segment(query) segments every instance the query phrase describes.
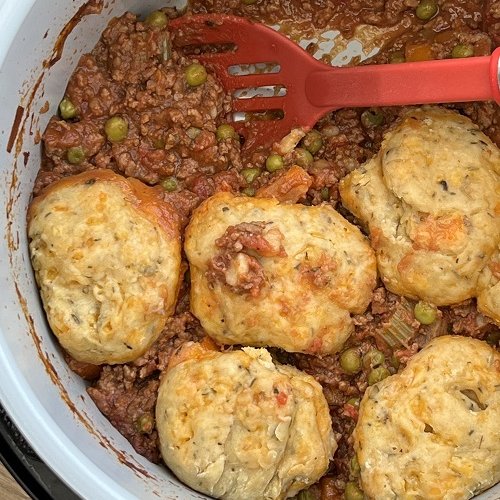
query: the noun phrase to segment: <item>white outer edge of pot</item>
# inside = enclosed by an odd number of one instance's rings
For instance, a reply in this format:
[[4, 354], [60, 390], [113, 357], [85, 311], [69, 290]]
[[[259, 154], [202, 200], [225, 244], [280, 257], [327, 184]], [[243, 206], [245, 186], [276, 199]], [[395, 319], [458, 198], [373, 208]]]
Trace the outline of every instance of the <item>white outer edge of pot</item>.
[[[78, 409], [85, 409], [89, 420], [114, 447], [126, 450], [127, 456], [151, 475], [151, 480], [138, 478], [133, 471], [118, 461], [112, 450], [108, 449], [78, 423], [58, 393], [39, 361], [31, 337], [20, 340], [14, 352], [8, 338], [13, 332], [21, 336], [22, 329], [11, 328], [11, 323], [22, 325], [21, 303], [14, 303], [13, 276], [2, 241], [0, 251], [0, 287], [5, 286], [0, 292], [0, 400], [16, 425], [36, 452], [59, 477], [80, 496], [86, 499], [118, 499], [122, 500], [163, 498], [168, 499], [207, 498], [186, 488], [161, 467], [155, 466], [133, 452], [128, 444], [97, 410], [91, 401], [77, 401]], [[34, 175], [34, 166], [28, 173], [29, 167], [20, 171], [23, 199], [16, 205], [19, 211], [16, 215], [20, 237], [17, 268], [27, 264], [22, 279], [30, 311], [34, 314], [34, 322], [42, 340], [42, 347], [56, 365], [58, 372], [73, 401], [84, 392], [83, 383], [67, 369], [43, 321], [43, 315], [26, 258], [27, 251], [24, 227], [24, 213]], [[0, 0], [0, 79], [6, 75], [2, 73], [3, 64], [22, 25], [36, 4], [45, 4], [48, 10], [63, 6], [75, 10], [82, 1], [74, 2], [58, 0]], [[14, 95], [2, 101], [7, 105], [1, 113], [9, 115], [0, 120], [0, 193], [3, 197], [2, 203], [7, 200], [9, 179], [15, 155], [5, 155], [5, 145], [19, 99]], [[128, 8], [146, 11], [167, 3], [167, 0], [119, 0], [111, 9], [118, 11]], [[65, 82], [52, 83], [44, 99], [60, 96], [64, 90]], [[494, 500], [500, 498], [500, 485], [478, 497], [483, 500]], [[36, 160], [38, 147], [29, 144], [22, 147], [32, 152], [32, 158]], [[1, 228], [7, 223], [4, 207], [0, 213]], [[37, 67], [28, 80], [28, 87], [37, 79]], [[37, 376], [37, 380], [30, 380], [26, 374], [31, 372]], [[41, 129], [48, 118], [49, 113], [40, 121]], [[51, 394], [42, 401], [42, 390]], [[65, 71], [60, 74], [67, 78], [72, 71]], [[5, 89], [0, 86], [0, 103]], [[24, 53], [20, 51], [19, 60], [24, 62]], [[42, 44], [47, 56], [48, 54], [45, 40]], [[52, 407], [47, 400], [53, 401]]]
[[[75, 493], [86, 499], [152, 499], [207, 498], [190, 490], [171, 475], [164, 467], [156, 466], [137, 454], [128, 443], [99, 412], [86, 393], [83, 381], [69, 371], [45, 322], [29, 262], [25, 224], [26, 210], [40, 158], [40, 145], [35, 143], [36, 131], [44, 129], [50, 116], [57, 111], [57, 104], [80, 54], [91, 49], [110, 18], [129, 9], [136, 12], [145, 12], [166, 4], [169, 0], [125, 0], [104, 2], [103, 16], [87, 16], [75, 27], [66, 41], [61, 61], [47, 69], [42, 68], [42, 62], [51, 57], [55, 41], [65, 24], [76, 12], [83, 1], [51, 0], [0, 0], [0, 153], [0, 248], [0, 400], [15, 424], [39, 456]], [[7, 152], [7, 143], [18, 105], [25, 107], [23, 119], [30, 117], [20, 129], [23, 139], [21, 151]], [[52, 381], [41, 357], [51, 364], [57, 384]], [[8, 240], [9, 234], [18, 240], [12, 245]], [[48, 105], [49, 113], [39, 112]], [[28, 96], [35, 94], [31, 105]], [[26, 317], [23, 308], [30, 312]], [[39, 87], [41, 74], [45, 73]]]
[[[4, 340], [5, 333], [0, 326], [0, 365], [1, 369], [0, 398], [4, 407], [13, 421], [36, 452], [67, 485], [83, 498], [94, 499], [103, 499], [132, 500], [136, 498], [109, 477], [105, 472], [95, 465], [69, 437], [58, 428], [50, 414], [45, 410], [25, 378], [19, 376], [15, 363], [15, 358]], [[0, 69], [4, 61], [14, 39], [34, 3], [30, 0], [0, 0]], [[8, 264], [2, 260], [2, 267]]]
[[31, 0], [17, 0], [16, 2], [8, 0], [0, 0], [0, 68], [13, 39], [18, 31], [22, 23], [34, 2]]

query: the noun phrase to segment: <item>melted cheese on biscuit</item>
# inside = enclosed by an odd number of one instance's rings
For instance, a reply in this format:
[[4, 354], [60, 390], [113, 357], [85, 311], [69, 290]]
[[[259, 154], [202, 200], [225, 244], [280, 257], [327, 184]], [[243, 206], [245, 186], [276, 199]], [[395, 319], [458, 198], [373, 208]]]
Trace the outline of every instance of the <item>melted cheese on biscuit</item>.
[[435, 339], [409, 361], [404, 370], [367, 389], [360, 406], [359, 417], [354, 434], [354, 444], [361, 470], [361, 476], [364, 492], [372, 499], [392, 499], [409, 498], [432, 500], [458, 500], [467, 499], [498, 482], [500, 477], [500, 354], [485, 342], [461, 336], [443, 336]]
[[[372, 245], [376, 252], [379, 271], [387, 288], [395, 293], [428, 301], [438, 305], [450, 305], [479, 295], [496, 284], [500, 276], [498, 270], [496, 278], [483, 277], [500, 242], [500, 151], [469, 119], [451, 111], [437, 108], [424, 108], [411, 111], [385, 137], [378, 155], [344, 178], [339, 185], [343, 204], [369, 228]], [[500, 308], [485, 298], [485, 302], [479, 301], [479, 308], [500, 323]]]
[[65, 349], [77, 360], [96, 364], [128, 362], [140, 356], [157, 338], [174, 309], [179, 283], [180, 261], [180, 238], [173, 211], [147, 187], [135, 180], [130, 181], [109, 171], [91, 171], [55, 183], [32, 203], [29, 216], [29, 230], [31, 258], [50, 326]]
[[191, 267], [191, 308], [207, 332], [218, 341], [227, 344], [242, 344], [254, 346], [276, 346], [292, 352], [331, 353], [339, 351], [354, 328], [350, 313], [363, 313], [369, 303], [376, 280], [375, 257], [368, 243], [357, 227], [353, 226], [329, 206], [280, 205], [276, 200], [240, 197], [221, 192], [206, 201], [195, 211], [186, 233], [185, 251]]
[[156, 417], [162, 455], [169, 468], [184, 482], [194, 489], [217, 498], [234, 499], [280, 499], [293, 496], [316, 481], [325, 473], [336, 446], [333, 434], [328, 406], [320, 385], [310, 376], [290, 366], [275, 364], [266, 349], [245, 348], [241, 351], [221, 353], [204, 349], [200, 344], [188, 344], [181, 349], [179, 362], [174, 359], [162, 377], [156, 409]]

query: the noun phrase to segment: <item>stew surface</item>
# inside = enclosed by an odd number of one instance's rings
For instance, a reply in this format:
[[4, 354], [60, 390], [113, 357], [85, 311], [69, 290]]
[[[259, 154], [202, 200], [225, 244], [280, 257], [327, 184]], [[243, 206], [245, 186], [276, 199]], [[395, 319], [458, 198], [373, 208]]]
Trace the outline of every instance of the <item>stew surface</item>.
[[[294, 164], [300, 164], [314, 180], [302, 204], [329, 203], [353, 223], [358, 221], [339, 204], [338, 183], [341, 178], [377, 153], [384, 133], [406, 108], [341, 109], [324, 117], [316, 126], [317, 135], [282, 157], [284, 163], [266, 167], [269, 150], [244, 152], [239, 141], [219, 127], [230, 120], [231, 100], [211, 73], [204, 85], [186, 90], [183, 82], [190, 59], [177, 52], [167, 25], [143, 20], [129, 13], [111, 21], [93, 51], [83, 56], [69, 81], [59, 115], [52, 118], [43, 136], [44, 156], [33, 194], [62, 177], [97, 168], [107, 168], [157, 187], [177, 207], [186, 226], [195, 207], [219, 190], [253, 196], [257, 190], [277, 180]], [[279, 23], [282, 31], [296, 41], [329, 29], [339, 30], [344, 40], [355, 36], [382, 50], [361, 64], [380, 64], [489, 54], [500, 42], [500, 5], [495, 0], [439, 0], [438, 11], [431, 16], [420, 8], [419, 0], [388, 0], [352, 1], [340, 0], [282, 1], [193, 0], [189, 12], [227, 12], [269, 24]], [[358, 356], [366, 359], [357, 373], [351, 373], [353, 360], [341, 355], [319, 357], [305, 354], [290, 354], [273, 348], [272, 353], [279, 361], [292, 364], [314, 376], [321, 384], [330, 407], [338, 448], [327, 475], [301, 498], [339, 498], [348, 483], [357, 479], [351, 435], [356, 422], [359, 401], [372, 378], [399, 372], [416, 352], [433, 338], [446, 333], [474, 337], [498, 346], [500, 329], [478, 312], [474, 300], [434, 311], [435, 319], [427, 325], [415, 318], [414, 302], [388, 292], [380, 282], [367, 312], [354, 317], [356, 328], [345, 348], [356, 347]], [[91, 382], [88, 391], [100, 410], [140, 453], [153, 462], [161, 462], [154, 413], [160, 374], [174, 351], [186, 341], [201, 340], [205, 335], [197, 319], [191, 314], [189, 301], [190, 275], [186, 269], [175, 315], [170, 318], [161, 336], [146, 354], [130, 364], [97, 366], [81, 363], [67, 356], [70, 368]], [[470, 118], [500, 147], [500, 108], [493, 103], [469, 103], [450, 106]], [[129, 123], [126, 138], [120, 142], [109, 141], [109, 133], [120, 133], [120, 124], [106, 134], [104, 123], [117, 114]], [[385, 332], [396, 322], [402, 322], [412, 331], [401, 345], [390, 345]], [[180, 14], [166, 7], [163, 11], [170, 19]], [[306, 49], [313, 53], [318, 49], [313, 41]]]

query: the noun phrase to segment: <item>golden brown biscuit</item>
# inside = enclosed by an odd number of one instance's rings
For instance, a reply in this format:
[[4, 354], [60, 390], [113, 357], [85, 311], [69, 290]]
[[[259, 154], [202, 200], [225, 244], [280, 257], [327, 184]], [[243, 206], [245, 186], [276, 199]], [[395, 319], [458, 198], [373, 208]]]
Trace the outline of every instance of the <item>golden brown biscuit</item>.
[[54, 183], [32, 202], [29, 210], [28, 223], [31, 258], [50, 326], [65, 349], [77, 360], [95, 364], [128, 362], [142, 355], [157, 338], [174, 309], [179, 286], [180, 262], [180, 237], [177, 218], [171, 206], [163, 201], [162, 194], [134, 179], [126, 179], [108, 170], [96, 170], [70, 177]]
[[500, 481], [500, 354], [485, 342], [461, 336], [443, 336], [435, 339], [411, 359], [403, 371], [367, 389], [360, 406], [359, 417], [354, 433], [354, 444], [361, 470], [361, 476], [364, 492], [372, 499], [401, 499], [405, 498], [451, 500], [467, 499]]
[[185, 249], [191, 268], [191, 308], [209, 334], [221, 343], [260, 346], [276, 346], [292, 352], [332, 353], [339, 350], [353, 330], [353, 323], [349, 313], [362, 313], [369, 303], [376, 280], [375, 257], [366, 239], [357, 228], [348, 222], [329, 206], [284, 205], [275, 200], [233, 196], [227, 193], [220, 193], [205, 201], [194, 213], [186, 234]]
[[478, 283], [478, 288], [481, 290], [477, 298], [478, 309], [486, 315], [494, 319], [498, 323], [500, 324], [500, 240], [498, 248], [483, 270]]
[[[428, 107], [408, 112], [395, 128], [386, 134], [379, 154], [343, 179], [339, 185], [343, 204], [369, 228], [372, 245], [376, 251], [379, 271], [387, 288], [395, 293], [428, 301], [438, 305], [450, 305], [481, 294], [479, 277], [491, 258], [500, 240], [500, 151], [469, 119], [452, 111]], [[500, 322], [500, 309], [485, 311]]]
[[320, 385], [310, 376], [290, 366], [275, 364], [266, 349], [244, 348], [240, 351], [222, 353], [209, 350], [199, 344], [184, 345], [176, 360], [175, 357], [162, 377], [156, 409], [156, 417], [161, 452], [166, 464], [181, 480], [194, 489], [217, 498], [232, 499], [279, 499], [291, 497], [318, 480], [326, 471], [336, 446], [333, 434], [328, 406]]

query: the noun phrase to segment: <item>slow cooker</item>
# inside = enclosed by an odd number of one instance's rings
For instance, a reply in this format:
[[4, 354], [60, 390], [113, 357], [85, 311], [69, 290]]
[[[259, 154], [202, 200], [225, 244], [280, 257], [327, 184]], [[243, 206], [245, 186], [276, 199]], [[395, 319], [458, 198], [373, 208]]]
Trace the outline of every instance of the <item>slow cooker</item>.
[[[30, 265], [26, 232], [26, 212], [40, 160], [40, 137], [62, 96], [68, 79], [82, 54], [91, 50], [110, 19], [129, 10], [136, 13], [145, 13], [164, 5], [182, 7], [183, 2], [138, 0], [83, 1], [51, 0], [0, 0], [0, 193], [1, 197], [0, 224], [3, 234], [0, 244], [0, 374], [0, 401], [14, 423], [35, 452], [52, 471], [78, 496], [88, 499], [145, 499], [206, 498], [183, 485], [164, 467], [154, 465], [133, 451], [131, 446], [97, 409], [85, 390], [85, 382], [70, 371], [46, 322]], [[500, 484], [477, 498], [492, 500], [500, 498]], [[104, 3], [100, 14], [90, 14], [92, 7]]]

